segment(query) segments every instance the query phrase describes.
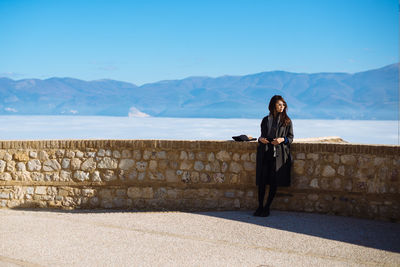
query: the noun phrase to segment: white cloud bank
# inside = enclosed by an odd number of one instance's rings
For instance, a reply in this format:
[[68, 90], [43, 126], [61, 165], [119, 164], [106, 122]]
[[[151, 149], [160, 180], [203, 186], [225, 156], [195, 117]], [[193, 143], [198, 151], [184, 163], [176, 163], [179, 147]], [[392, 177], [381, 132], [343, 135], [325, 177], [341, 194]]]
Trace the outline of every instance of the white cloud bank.
[[[260, 136], [260, 127], [261, 119], [217, 119], [195, 118], [167, 118], [145, 117], [115, 117], [93, 116], [0, 116], [0, 140], [32, 140], [55, 139], [156, 139], [179, 140], [232, 140], [232, 136], [244, 134], [256, 137]], [[372, 144], [398, 144], [398, 121], [337, 120], [293, 120], [295, 139], [316, 137], [337, 136], [351, 143]]]

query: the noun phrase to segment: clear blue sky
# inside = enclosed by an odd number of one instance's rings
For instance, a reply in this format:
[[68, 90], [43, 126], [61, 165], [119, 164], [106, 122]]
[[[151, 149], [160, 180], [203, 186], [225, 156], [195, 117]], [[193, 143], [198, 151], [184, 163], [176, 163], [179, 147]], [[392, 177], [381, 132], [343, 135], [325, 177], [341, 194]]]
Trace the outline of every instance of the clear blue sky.
[[107, 1], [63, 0], [0, 0], [0, 76], [16, 79], [30, 78], [69, 77], [90, 80], [106, 78], [132, 82], [138, 85], [168, 79], [180, 79], [190, 76], [202, 76], [241, 75], [265, 71], [280, 70], [295, 72], [356, 72], [380, 67], [399, 61], [399, 0], [228, 0], [134, 1], [111, 0]]

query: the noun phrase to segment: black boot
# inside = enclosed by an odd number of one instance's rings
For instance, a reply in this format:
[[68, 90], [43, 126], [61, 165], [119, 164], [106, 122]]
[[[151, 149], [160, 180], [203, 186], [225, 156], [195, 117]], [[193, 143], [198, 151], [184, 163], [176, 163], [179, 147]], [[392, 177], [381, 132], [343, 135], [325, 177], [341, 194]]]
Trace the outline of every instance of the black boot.
[[263, 211], [263, 207], [261, 206], [259, 206], [253, 214], [253, 216], [261, 216], [261, 215]]
[[268, 217], [270, 215], [270, 211], [269, 206], [265, 206], [262, 211], [260, 215], [262, 217]]

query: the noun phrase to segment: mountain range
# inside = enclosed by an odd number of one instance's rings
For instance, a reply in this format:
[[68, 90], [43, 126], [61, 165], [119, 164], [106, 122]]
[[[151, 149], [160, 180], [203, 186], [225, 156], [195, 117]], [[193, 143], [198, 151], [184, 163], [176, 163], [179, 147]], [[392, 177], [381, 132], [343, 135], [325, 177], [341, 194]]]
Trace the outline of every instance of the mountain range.
[[398, 116], [399, 92], [399, 62], [381, 68], [355, 73], [296, 73], [281, 71], [272, 71], [240, 76], [202, 77], [190, 77], [179, 80], [168, 80], [145, 84], [140, 86], [130, 83], [112, 80], [103, 80], [87, 81], [71, 78], [30, 79], [14, 80], [7, 78], [0, 78], [0, 115], [83, 115], [181, 117], [244, 118], [260, 118], [267, 114], [269, 99], [275, 94], [283, 95], [288, 104], [288, 113], [290, 117], [300, 119], [363, 119], [396, 120]]

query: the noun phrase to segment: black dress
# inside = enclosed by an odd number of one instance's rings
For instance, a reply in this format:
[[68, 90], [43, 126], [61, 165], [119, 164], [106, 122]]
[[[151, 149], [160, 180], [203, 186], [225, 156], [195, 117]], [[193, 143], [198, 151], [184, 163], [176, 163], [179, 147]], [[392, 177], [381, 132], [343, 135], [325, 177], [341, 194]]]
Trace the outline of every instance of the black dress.
[[[277, 183], [276, 168], [276, 150], [274, 149], [274, 145], [273, 145], [269, 143], [266, 145], [268, 146], [268, 150], [264, 152], [264, 154], [262, 166], [262, 177], [263, 177], [261, 185], [265, 186], [265, 185], [269, 184], [270, 185], [276, 185]], [[277, 118], [274, 118], [272, 124], [272, 128], [269, 135], [267, 135], [267, 139], [271, 142], [275, 137], [276, 139], [276, 131], [278, 126], [278, 122]]]

